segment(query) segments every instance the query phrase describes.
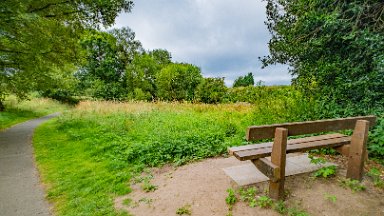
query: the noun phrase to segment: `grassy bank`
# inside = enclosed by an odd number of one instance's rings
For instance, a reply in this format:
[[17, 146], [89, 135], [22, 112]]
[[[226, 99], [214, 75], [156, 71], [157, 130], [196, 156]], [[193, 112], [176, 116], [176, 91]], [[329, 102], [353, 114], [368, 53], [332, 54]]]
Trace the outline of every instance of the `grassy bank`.
[[52, 113], [69, 109], [69, 107], [58, 102], [50, 99], [38, 98], [34, 98], [30, 100], [22, 101], [18, 101], [15, 97], [11, 96], [6, 99], [5, 103], [6, 109], [4, 112], [0, 112], [0, 130], [7, 128], [15, 124], [31, 119], [43, 116]]

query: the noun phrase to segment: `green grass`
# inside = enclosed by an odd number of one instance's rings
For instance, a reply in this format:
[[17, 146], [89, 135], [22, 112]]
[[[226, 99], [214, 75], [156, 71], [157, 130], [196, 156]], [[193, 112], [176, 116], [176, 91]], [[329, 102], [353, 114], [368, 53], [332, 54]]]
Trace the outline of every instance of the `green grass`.
[[69, 107], [53, 100], [40, 98], [34, 98], [28, 101], [19, 101], [14, 97], [8, 97], [5, 102], [6, 109], [4, 112], [0, 112], [0, 130], [10, 127], [15, 124], [46, 115], [52, 113], [60, 111], [67, 110]]
[[[58, 118], [47, 123], [37, 129], [34, 138], [35, 155], [43, 180], [48, 186], [48, 198], [55, 203], [55, 210], [58, 215], [120, 215], [113, 209], [113, 201], [116, 196], [130, 193], [129, 181], [139, 175], [144, 167], [157, 166], [167, 163], [179, 165], [195, 160], [219, 155], [225, 153], [228, 146], [238, 145], [244, 142], [244, 128], [251, 123], [252, 113], [249, 105], [240, 106], [236, 105], [214, 106], [182, 104], [105, 104], [96, 106], [96, 102], [87, 107], [87, 103], [83, 103], [75, 110], [67, 112]], [[123, 106], [119, 112], [116, 106]]]

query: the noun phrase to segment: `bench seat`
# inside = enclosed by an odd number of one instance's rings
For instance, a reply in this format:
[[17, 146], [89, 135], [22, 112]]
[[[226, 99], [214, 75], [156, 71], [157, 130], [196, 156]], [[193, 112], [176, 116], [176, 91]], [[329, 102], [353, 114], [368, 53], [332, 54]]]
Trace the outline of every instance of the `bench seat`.
[[[317, 136], [303, 138], [293, 139], [287, 141], [287, 148], [286, 153], [300, 152], [326, 147], [337, 147], [350, 144], [351, 142], [351, 137], [338, 133], [332, 133], [334, 134], [329, 134]], [[273, 142], [267, 142], [269, 143], [264, 143], [248, 145], [244, 146], [233, 147], [229, 148], [229, 154], [234, 156], [241, 161], [249, 160], [253, 160], [266, 157], [271, 156], [272, 150]]]

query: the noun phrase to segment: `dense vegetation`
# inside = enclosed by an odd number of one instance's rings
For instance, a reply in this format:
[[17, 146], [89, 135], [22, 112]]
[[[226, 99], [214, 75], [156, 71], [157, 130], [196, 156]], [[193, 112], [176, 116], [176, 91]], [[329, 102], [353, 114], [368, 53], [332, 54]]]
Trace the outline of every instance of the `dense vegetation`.
[[289, 1], [283, 0], [268, 0], [267, 11], [268, 20], [267, 25], [273, 36], [269, 43], [270, 55], [263, 59], [264, 65], [279, 63], [290, 64], [292, 74], [296, 77], [294, 83], [305, 91], [311, 97], [337, 105], [342, 109], [351, 109], [355, 113], [366, 113], [376, 109], [382, 110], [384, 102], [384, 12], [384, 2], [380, 0], [360, 0], [348, 1], [316, 0], [312, 1], [300, 0]]

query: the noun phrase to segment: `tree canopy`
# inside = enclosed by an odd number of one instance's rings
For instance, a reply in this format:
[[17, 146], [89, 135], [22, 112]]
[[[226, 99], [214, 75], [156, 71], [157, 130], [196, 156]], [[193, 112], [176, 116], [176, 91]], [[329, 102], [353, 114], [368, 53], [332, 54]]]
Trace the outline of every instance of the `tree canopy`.
[[265, 66], [277, 63], [289, 64], [292, 74], [296, 77], [294, 82], [308, 93], [315, 95], [322, 100], [331, 101], [344, 107], [349, 106], [354, 106], [361, 110], [381, 106], [384, 102], [384, 2], [380, 0], [358, 0], [348, 1], [316, 0], [312, 1], [298, 0], [291, 1], [285, 0], [267, 0], [267, 25], [273, 36], [269, 43], [270, 55], [262, 59]]
[[251, 72], [247, 74], [248, 75], [238, 77], [234, 82], [233, 87], [239, 87], [243, 86], [244, 87], [248, 86], [252, 86], [256, 83], [254, 83], [254, 78], [252, 73]]
[[101, 26], [107, 27], [114, 23], [115, 18], [120, 11], [130, 12], [134, 2], [126, 0], [104, 1], [80, 0], [69, 1], [63, 0], [6, 0], [0, 2], [0, 97], [0, 104], [6, 94], [11, 93], [17, 94], [19, 97], [23, 97], [28, 91], [43, 88], [49, 88], [51, 83], [64, 68], [68, 68], [67, 64], [74, 65], [81, 60], [81, 54], [78, 41], [85, 29], [93, 28], [97, 29]]

